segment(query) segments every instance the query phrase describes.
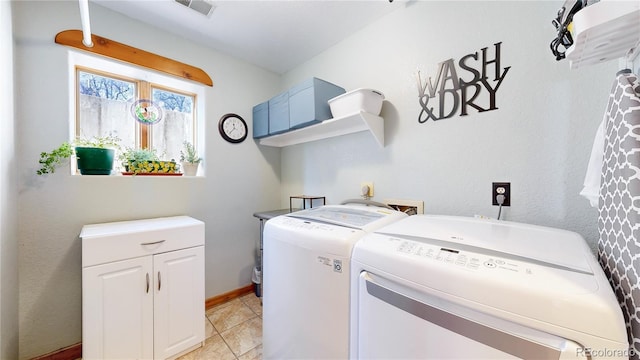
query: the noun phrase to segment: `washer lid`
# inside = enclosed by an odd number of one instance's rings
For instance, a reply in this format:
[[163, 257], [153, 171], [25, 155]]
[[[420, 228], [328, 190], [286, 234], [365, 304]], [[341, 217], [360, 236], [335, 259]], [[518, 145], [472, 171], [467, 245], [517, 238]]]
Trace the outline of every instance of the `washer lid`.
[[286, 215], [292, 217], [318, 222], [365, 230], [373, 230], [373, 228], [385, 225], [394, 219], [406, 218], [406, 214], [393, 210], [373, 206], [343, 205], [326, 205], [296, 212]]
[[514, 256], [586, 273], [592, 275], [593, 271], [585, 254], [590, 252], [583, 238], [576, 233], [564, 230], [504, 221], [448, 216], [424, 215], [416, 215], [377, 230], [380, 233], [396, 236], [408, 236], [420, 238], [427, 238], [462, 245], [468, 249], [473, 248], [480, 250], [485, 249], [507, 256]]

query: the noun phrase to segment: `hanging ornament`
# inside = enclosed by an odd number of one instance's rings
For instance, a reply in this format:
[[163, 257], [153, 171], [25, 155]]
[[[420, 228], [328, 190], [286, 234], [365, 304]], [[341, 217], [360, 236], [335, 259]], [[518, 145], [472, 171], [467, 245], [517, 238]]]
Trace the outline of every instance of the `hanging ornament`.
[[134, 102], [131, 107], [131, 112], [133, 117], [139, 122], [143, 124], [150, 125], [154, 125], [162, 120], [163, 113], [161, 107], [151, 100], [145, 99], [141, 99]]

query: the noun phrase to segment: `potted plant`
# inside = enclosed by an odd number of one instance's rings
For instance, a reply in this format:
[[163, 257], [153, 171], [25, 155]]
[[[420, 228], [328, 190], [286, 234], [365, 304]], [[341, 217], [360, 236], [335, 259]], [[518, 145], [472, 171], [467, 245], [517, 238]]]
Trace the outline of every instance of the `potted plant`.
[[75, 141], [75, 151], [78, 169], [82, 175], [110, 175], [113, 168], [115, 150], [119, 148], [120, 139], [116, 136], [110, 134], [102, 137], [95, 137], [89, 140], [80, 138]]
[[127, 148], [119, 157], [125, 169], [125, 175], [133, 175], [150, 173], [155, 174], [175, 174], [179, 169], [176, 163], [173, 159], [169, 161], [161, 160], [154, 149], [149, 149]]
[[40, 158], [39, 162], [40, 166], [36, 173], [39, 175], [49, 174], [55, 172], [56, 168], [63, 164], [64, 161], [69, 158], [74, 154], [72, 145], [68, 142], [63, 142], [61, 146], [55, 149], [50, 152], [43, 152], [40, 154]]
[[181, 154], [180, 159], [184, 174], [188, 176], [195, 176], [198, 170], [199, 164], [202, 159], [199, 157], [195, 148], [189, 141], [183, 141], [184, 149], [179, 153]]
[[82, 175], [109, 175], [113, 168], [113, 161], [115, 153], [115, 149], [118, 149], [120, 140], [117, 136], [111, 135], [96, 137], [89, 139], [79, 138], [72, 144], [68, 142], [63, 142], [63, 144], [50, 152], [41, 152], [39, 163], [41, 167], [37, 171], [38, 176], [50, 173], [54, 173], [56, 168], [60, 166], [65, 160], [76, 154], [77, 166]]

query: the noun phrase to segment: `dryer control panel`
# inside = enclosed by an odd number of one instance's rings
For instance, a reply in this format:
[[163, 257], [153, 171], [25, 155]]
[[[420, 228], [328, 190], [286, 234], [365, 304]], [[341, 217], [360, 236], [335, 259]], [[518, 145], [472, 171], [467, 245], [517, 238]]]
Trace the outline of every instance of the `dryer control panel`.
[[[548, 282], [552, 281], [559, 287], [567, 288], [576, 286], [583, 290], [594, 289], [593, 274], [540, 260], [479, 247], [446, 240], [386, 234], [375, 234], [360, 241], [363, 246], [370, 245], [378, 251], [390, 251], [402, 258], [412, 259], [413, 267], [422, 268], [432, 274], [441, 273], [453, 278], [458, 271], [475, 273], [479, 277], [487, 276], [499, 282], [515, 282], [525, 284], [529, 287], [548, 287]], [[556, 280], [561, 273], [561, 278], [569, 280], [570, 284]]]
[[473, 270], [477, 270], [482, 268], [504, 270], [514, 272], [522, 272], [529, 275], [533, 274], [532, 267], [524, 263], [515, 260], [502, 257], [482, 254], [445, 247], [405, 240], [397, 239], [400, 241], [396, 251], [413, 255]]
[[396, 276], [410, 278], [415, 282], [459, 296], [475, 292], [481, 298], [504, 292], [511, 294], [521, 293], [527, 296], [542, 297], [552, 293], [556, 296], [578, 296], [592, 293], [598, 289], [598, 282], [592, 274], [531, 258], [473, 246], [471, 242], [463, 244], [445, 240], [393, 234], [374, 233], [363, 238], [355, 244], [352, 255], [352, 262], [366, 265], [380, 272], [392, 273]]

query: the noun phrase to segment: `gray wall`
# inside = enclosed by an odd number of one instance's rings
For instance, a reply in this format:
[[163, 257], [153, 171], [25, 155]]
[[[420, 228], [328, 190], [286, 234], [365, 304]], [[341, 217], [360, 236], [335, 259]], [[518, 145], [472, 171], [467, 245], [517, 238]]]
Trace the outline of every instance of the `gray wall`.
[[[597, 212], [579, 195], [594, 132], [604, 110], [608, 91], [617, 67], [612, 63], [571, 71], [567, 62], [555, 62], [547, 47], [554, 34], [550, 22], [562, 2], [413, 2], [345, 40], [296, 69], [280, 77], [91, 4], [92, 29], [94, 33], [203, 68], [212, 76], [215, 86], [207, 91], [206, 178], [168, 179], [70, 176], [64, 171], [48, 177], [35, 177], [38, 154], [67, 140], [69, 115], [66, 48], [52, 43], [56, 32], [80, 28], [77, 2], [13, 2], [16, 69], [17, 157], [14, 162], [12, 139], [3, 129], [13, 127], [12, 116], [0, 116], [3, 125], [1, 161], [3, 168], [18, 163], [19, 195], [14, 195], [11, 172], [2, 172], [2, 245], [10, 245], [16, 231], [20, 240], [19, 268], [20, 272], [20, 358], [29, 358], [81, 341], [81, 249], [78, 234], [83, 224], [127, 219], [186, 214], [206, 221], [206, 296], [210, 297], [249, 284], [258, 224], [252, 212], [288, 206], [288, 197], [299, 193], [325, 195], [332, 204], [358, 195], [361, 181], [374, 181], [377, 200], [390, 197], [425, 200], [425, 213], [496, 216], [498, 209], [490, 205], [491, 181], [512, 182], [512, 207], [503, 211], [505, 219], [559, 227], [576, 231], [595, 244]], [[217, 120], [227, 112], [237, 112], [250, 123], [252, 106], [313, 75], [351, 89], [365, 87], [381, 90], [387, 97], [383, 110], [387, 145], [382, 149], [367, 132], [278, 149], [258, 146], [250, 139], [239, 145], [226, 144], [217, 133]], [[439, 61], [463, 56], [502, 41], [502, 67], [512, 66], [497, 93], [498, 110], [421, 124], [417, 122], [419, 110], [415, 72], [434, 77]], [[14, 298], [4, 296], [7, 285], [3, 279], [1, 300], [4, 344], [4, 321]], [[15, 250], [2, 250], [2, 279], [7, 275], [5, 257], [10, 256], [9, 267], [15, 266]], [[19, 202], [18, 229], [12, 211]], [[3, 30], [6, 6], [1, 2]]]
[[[301, 193], [327, 196], [331, 203], [358, 196], [361, 181], [374, 181], [375, 199], [400, 198], [424, 200], [425, 213], [472, 216], [477, 215], [497, 217], [498, 208], [491, 205], [491, 182], [511, 181], [512, 205], [503, 210], [503, 219], [569, 229], [580, 233], [594, 246], [597, 240], [597, 210], [589, 207], [588, 201], [579, 196], [596, 128], [602, 118], [611, 84], [618, 69], [615, 61], [578, 70], [570, 70], [568, 61], [556, 62], [548, 46], [555, 33], [550, 21], [563, 2], [491, 1], [426, 1], [411, 3], [387, 16], [285, 75], [284, 82], [288, 87], [312, 75], [333, 82], [350, 90], [363, 87], [380, 90], [386, 97], [382, 112], [385, 122], [386, 147], [380, 148], [369, 133], [361, 133], [285, 148], [282, 152], [282, 204], [288, 203], [288, 195]], [[418, 123], [419, 106], [416, 72], [436, 78], [439, 63], [452, 57], [456, 64], [461, 57], [487, 47], [491, 59], [495, 58], [494, 44], [501, 41], [501, 68], [511, 66], [496, 95], [498, 109], [480, 113], [471, 109], [468, 116], [456, 115], [449, 119]], [[470, 80], [469, 73], [458, 68], [459, 76]]]
[[15, 359], [18, 355], [18, 251], [17, 184], [18, 178], [16, 152], [16, 139], [15, 128], [16, 118], [14, 114], [13, 47], [11, 2], [0, 1], [0, 78], [4, 79], [0, 83], [0, 359]]
[[[31, 358], [81, 341], [81, 245], [78, 236], [83, 224], [185, 214], [203, 220], [206, 224], [206, 297], [212, 297], [250, 284], [259, 224], [252, 214], [256, 211], [277, 208], [279, 204], [280, 149], [259, 149], [251, 138], [239, 145], [228, 144], [218, 135], [217, 122], [224, 113], [235, 112], [251, 122], [253, 105], [276, 93], [280, 83], [280, 76], [208, 49], [92, 4], [90, 10], [93, 33], [202, 68], [213, 78], [214, 86], [206, 89], [205, 132], [206, 151], [204, 155], [207, 178], [95, 177], [69, 175], [68, 171], [59, 171], [51, 176], [39, 177], [35, 175], [39, 153], [52, 149], [68, 138], [71, 96], [68, 92], [67, 48], [53, 42], [58, 31], [81, 28], [77, 1], [19, 1], [13, 3], [17, 93], [22, 95], [16, 98], [19, 189], [18, 201], [3, 202], [3, 208], [19, 204], [20, 344], [20, 358]], [[5, 134], [3, 125], [3, 148]]]

